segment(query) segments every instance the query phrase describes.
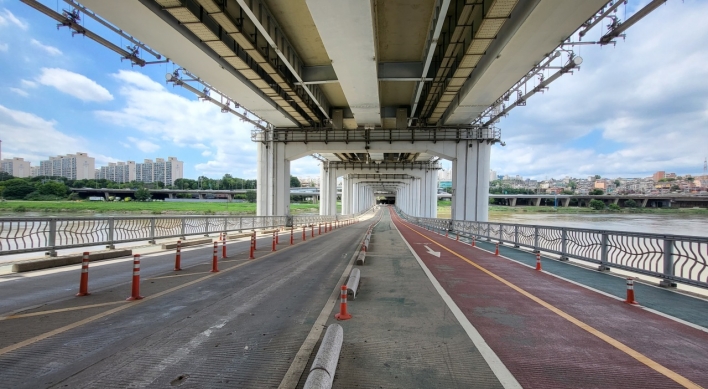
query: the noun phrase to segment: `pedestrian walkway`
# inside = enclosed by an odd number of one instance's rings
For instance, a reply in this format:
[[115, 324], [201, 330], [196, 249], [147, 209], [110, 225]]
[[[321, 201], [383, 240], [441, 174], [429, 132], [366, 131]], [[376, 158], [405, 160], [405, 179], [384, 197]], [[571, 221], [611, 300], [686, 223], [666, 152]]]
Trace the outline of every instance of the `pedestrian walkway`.
[[[349, 299], [348, 305], [352, 320], [338, 321], [331, 315], [327, 324], [338, 323], [344, 328], [344, 341], [334, 381], [334, 388], [499, 388], [503, 387], [477, 348], [429, 280], [391, 221], [388, 211], [384, 208], [384, 215], [373, 231], [371, 241], [364, 266], [359, 266], [361, 277], [359, 293], [355, 299]], [[302, 387], [307, 377], [305, 373], [298, 387]], [[309, 358], [311, 364], [316, 352]]]

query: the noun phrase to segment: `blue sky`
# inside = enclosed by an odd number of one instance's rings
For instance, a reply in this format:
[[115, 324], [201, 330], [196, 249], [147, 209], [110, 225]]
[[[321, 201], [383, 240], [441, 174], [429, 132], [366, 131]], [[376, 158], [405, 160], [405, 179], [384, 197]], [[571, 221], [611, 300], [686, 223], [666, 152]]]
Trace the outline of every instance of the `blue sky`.
[[[23, 157], [35, 164], [48, 156], [84, 151], [97, 158], [97, 166], [113, 161], [175, 156], [185, 162], [185, 177], [204, 175], [217, 178], [226, 173], [254, 179], [256, 147], [250, 142], [250, 128], [233, 115], [222, 114], [217, 106], [199, 101], [188, 91], [165, 84], [164, 75], [175, 68], [175, 64], [133, 67], [109, 50], [82, 36], [72, 37], [68, 29], [57, 30], [54, 21], [16, 0], [0, 0], [0, 136], [4, 157]], [[696, 0], [670, 1], [628, 31], [626, 40], [613, 47], [583, 46], [577, 50], [584, 60], [580, 71], [560, 78], [544, 93], [530, 98], [526, 107], [516, 108], [499, 123], [507, 147], [494, 146], [491, 165], [497, 172], [534, 178], [597, 175], [613, 177], [647, 176], [659, 169], [682, 174], [700, 174], [708, 149], [708, 70], [708, 2]], [[292, 174], [314, 176], [320, 171], [315, 160], [306, 158], [293, 162]], [[647, 1], [630, 1], [628, 13]], [[105, 32], [89, 19], [85, 26]], [[42, 1], [53, 9], [57, 1]], [[113, 42], [127, 46], [116, 37]]]

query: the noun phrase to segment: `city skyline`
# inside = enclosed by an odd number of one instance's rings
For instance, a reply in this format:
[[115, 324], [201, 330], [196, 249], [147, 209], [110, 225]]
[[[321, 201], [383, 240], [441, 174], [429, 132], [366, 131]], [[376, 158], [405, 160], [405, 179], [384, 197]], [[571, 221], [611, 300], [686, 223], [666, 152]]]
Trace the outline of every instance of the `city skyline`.
[[[560, 78], [544, 93], [529, 99], [527, 106], [514, 109], [499, 124], [506, 147], [493, 147], [491, 167], [500, 172], [534, 178], [593, 175], [644, 176], [661, 169], [682, 174], [700, 174], [706, 150], [700, 147], [708, 141], [708, 70], [703, 65], [708, 59], [708, 28], [700, 16], [708, 14], [708, 3], [688, 0], [684, 2], [668, 2], [628, 31], [625, 41], [620, 40], [616, 47], [583, 46], [575, 49], [584, 60], [581, 70]], [[96, 158], [96, 164], [143, 159], [145, 154], [175, 155], [185, 162], [185, 177], [219, 177], [227, 173], [245, 178], [255, 178], [256, 146], [250, 142], [250, 127], [234, 116], [221, 113], [218, 107], [198, 100], [186, 90], [165, 85], [164, 74], [177, 68], [172, 64], [134, 68], [103, 47], [78, 36], [73, 38], [67, 30], [57, 31], [54, 21], [18, 2], [0, 1], [0, 64], [6, 71], [0, 83], [0, 138], [4, 139], [3, 158], [19, 157], [36, 164], [46, 156], [85, 150]], [[318, 161], [308, 157], [292, 162], [292, 175], [310, 177], [319, 175]], [[628, 13], [648, 2], [643, 0], [628, 2]], [[114, 37], [105, 29], [87, 20], [99, 33]], [[44, 0], [54, 10], [56, 4]]]

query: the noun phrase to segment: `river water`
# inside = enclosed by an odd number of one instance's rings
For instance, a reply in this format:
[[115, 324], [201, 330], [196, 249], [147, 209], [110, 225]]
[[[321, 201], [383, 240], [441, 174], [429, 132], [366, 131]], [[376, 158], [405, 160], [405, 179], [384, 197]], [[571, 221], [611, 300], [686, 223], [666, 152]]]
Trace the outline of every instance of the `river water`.
[[701, 215], [641, 214], [559, 214], [537, 213], [490, 213], [490, 222], [497, 222], [517, 224], [525, 224], [594, 229], [663, 234], [684, 235], [708, 237], [708, 217]]

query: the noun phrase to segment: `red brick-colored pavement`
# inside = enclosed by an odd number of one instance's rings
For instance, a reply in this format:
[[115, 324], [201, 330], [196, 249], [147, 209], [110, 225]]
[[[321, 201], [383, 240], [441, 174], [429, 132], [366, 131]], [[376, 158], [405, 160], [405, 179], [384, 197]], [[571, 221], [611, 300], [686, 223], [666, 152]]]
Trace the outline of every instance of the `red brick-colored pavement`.
[[[708, 387], [708, 333], [630, 305], [470, 246], [403, 221], [392, 210], [392, 217], [400, 232], [465, 315], [524, 388], [651, 388]], [[455, 253], [553, 306], [549, 308], [462, 259]], [[591, 332], [593, 328], [612, 338], [614, 346]], [[577, 325], [560, 315], [567, 314], [583, 323]], [[425, 246], [441, 254], [439, 258], [429, 253]]]

